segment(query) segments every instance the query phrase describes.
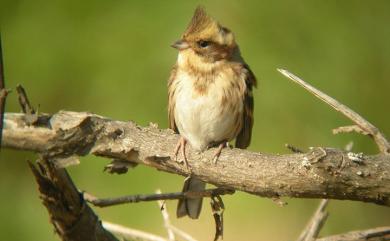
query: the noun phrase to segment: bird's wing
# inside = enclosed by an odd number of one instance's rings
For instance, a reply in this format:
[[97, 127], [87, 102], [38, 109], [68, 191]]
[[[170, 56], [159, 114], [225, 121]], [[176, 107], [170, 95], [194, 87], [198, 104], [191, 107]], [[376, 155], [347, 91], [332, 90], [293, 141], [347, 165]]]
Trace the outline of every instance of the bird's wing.
[[242, 128], [237, 137], [236, 140], [235, 146], [239, 148], [244, 149], [248, 147], [250, 143], [252, 130], [254, 119], [253, 115], [254, 109], [254, 101], [253, 97], [252, 88], [257, 86], [256, 78], [251, 70], [247, 64], [243, 64], [241, 72], [245, 77], [245, 84], [246, 86], [243, 101], [244, 106], [243, 117], [243, 123]]
[[174, 65], [171, 71], [171, 73], [168, 82], [168, 116], [169, 128], [175, 131], [176, 132], [178, 132], [177, 126], [176, 126], [174, 114], [175, 108], [175, 102], [174, 100], [176, 87], [175, 86], [175, 81], [177, 70], [177, 65]]

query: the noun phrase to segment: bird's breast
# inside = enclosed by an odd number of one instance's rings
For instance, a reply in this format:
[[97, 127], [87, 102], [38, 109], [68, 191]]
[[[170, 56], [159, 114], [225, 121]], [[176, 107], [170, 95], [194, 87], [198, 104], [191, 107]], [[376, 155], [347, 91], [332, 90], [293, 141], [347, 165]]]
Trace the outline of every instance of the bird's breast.
[[233, 74], [225, 73], [219, 73], [212, 76], [208, 76], [204, 78], [192, 75], [183, 71], [179, 71], [176, 77], [175, 121], [180, 133], [190, 142], [191, 146], [197, 150], [203, 150], [212, 143], [223, 141], [229, 141], [235, 138], [242, 126], [243, 94], [239, 86], [241, 80], [237, 79]]

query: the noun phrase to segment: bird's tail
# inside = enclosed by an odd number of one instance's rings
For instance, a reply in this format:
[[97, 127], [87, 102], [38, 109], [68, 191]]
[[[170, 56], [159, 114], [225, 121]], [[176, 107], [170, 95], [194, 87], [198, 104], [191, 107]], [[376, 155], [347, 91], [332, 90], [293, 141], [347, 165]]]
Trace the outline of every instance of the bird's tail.
[[[184, 199], [179, 199], [176, 213], [178, 218], [188, 215], [189, 217], [193, 219], [197, 219], [199, 217], [202, 207], [202, 202], [203, 198], [188, 198]], [[194, 177], [187, 177], [185, 180], [182, 192], [193, 191], [201, 191], [205, 190], [206, 184], [206, 183]]]

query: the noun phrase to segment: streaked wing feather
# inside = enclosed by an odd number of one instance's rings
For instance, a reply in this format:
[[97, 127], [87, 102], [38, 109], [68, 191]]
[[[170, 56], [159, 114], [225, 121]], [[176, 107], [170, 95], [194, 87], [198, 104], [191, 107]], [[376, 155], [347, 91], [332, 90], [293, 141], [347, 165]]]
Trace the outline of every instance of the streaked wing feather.
[[176, 124], [174, 115], [175, 109], [175, 103], [174, 99], [175, 95], [175, 85], [174, 81], [176, 77], [177, 69], [177, 65], [174, 65], [171, 71], [171, 73], [168, 82], [168, 116], [169, 128], [175, 131], [175, 132], [179, 132], [178, 131]]
[[244, 99], [243, 124], [242, 128], [237, 137], [235, 146], [238, 148], [244, 149], [248, 147], [251, 141], [251, 136], [254, 119], [253, 115], [254, 109], [254, 101], [253, 97], [252, 88], [257, 86], [257, 82], [256, 78], [251, 70], [247, 64], [244, 64], [242, 71], [245, 71], [245, 79], [246, 87], [244, 95]]

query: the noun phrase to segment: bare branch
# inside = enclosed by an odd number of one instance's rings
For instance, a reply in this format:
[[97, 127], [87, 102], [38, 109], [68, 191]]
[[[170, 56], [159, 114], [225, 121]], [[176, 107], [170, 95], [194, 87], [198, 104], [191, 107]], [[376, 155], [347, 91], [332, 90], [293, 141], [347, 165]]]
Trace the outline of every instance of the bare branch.
[[[169, 216], [165, 202], [161, 200], [157, 200], [157, 203], [159, 207], [163, 217], [164, 223], [164, 227], [166, 228], [168, 235], [168, 239], [171, 241], [175, 241], [175, 235], [171, 227]], [[156, 194], [161, 194], [161, 190], [159, 188], [156, 192]]]
[[117, 234], [117, 235], [129, 240], [134, 241], [167, 241], [165, 238], [149, 233], [138, 230], [133, 229], [120, 225], [112, 223], [105, 221], [102, 222], [103, 227], [113, 233]]
[[381, 227], [367, 230], [363, 230], [348, 232], [348, 233], [331, 236], [325, 237], [324, 238], [316, 239], [316, 241], [341, 241], [339, 240], [346, 241], [381, 241], [390, 240], [390, 226], [386, 226], [388, 227]]
[[33, 107], [32, 107], [28, 98], [25, 90], [21, 84], [17, 85], [16, 90], [17, 90], [19, 103], [22, 109], [22, 112], [28, 114], [35, 114], [35, 111]]
[[362, 129], [357, 125], [351, 125], [349, 126], [343, 126], [333, 129], [332, 132], [333, 134], [346, 133], [355, 132], [364, 135], [369, 135], [371, 134], [367, 132]]
[[2, 48], [2, 44], [1, 33], [0, 34], [0, 146], [2, 141], [3, 122], [4, 118], [5, 106], [6, 98], [9, 92], [9, 91], [5, 89], [4, 69], [3, 62]]
[[162, 193], [143, 195], [132, 195], [115, 198], [111, 198], [101, 199], [97, 198], [90, 194], [84, 192], [84, 199], [89, 202], [96, 206], [100, 207], [104, 207], [122, 204], [129, 203], [134, 203], [146, 201], [168, 200], [172, 200], [188, 198], [210, 197], [219, 195], [232, 194], [234, 193], [234, 190], [230, 190], [219, 188], [213, 189], [205, 189], [207, 190], [197, 192], [193, 191], [183, 192], [165, 193], [161, 194]]
[[336, 110], [340, 112], [350, 119], [365, 132], [369, 133], [373, 138], [377, 145], [380, 151], [385, 154], [390, 154], [390, 144], [383, 134], [373, 125], [357, 113], [346, 106], [342, 104], [333, 98], [324, 93], [307, 83], [305, 81], [286, 70], [282, 69], [278, 69], [279, 72], [291, 80], [300, 85], [314, 95], [326, 103], [331, 106]]
[[[164, 225], [167, 230], [168, 234], [169, 240], [175, 241], [176, 240], [175, 237], [174, 233], [175, 233], [182, 238], [187, 241], [196, 241], [193, 237], [185, 232], [174, 226], [170, 223], [169, 215], [167, 209], [165, 201], [159, 200], [157, 201], [163, 216], [164, 221]], [[156, 194], [161, 194], [161, 190], [157, 190]]]
[[212, 212], [215, 222], [215, 226], [216, 230], [214, 238], [214, 241], [217, 241], [220, 236], [222, 240], [223, 238], [224, 225], [223, 218], [223, 214], [225, 210], [225, 207], [222, 198], [219, 196], [212, 196], [210, 202]]
[[0, 34], [0, 89], [5, 89], [4, 72], [3, 60], [2, 47], [2, 43], [1, 32]]
[[190, 235], [183, 231], [172, 225], [170, 225], [170, 229], [172, 229], [176, 234], [184, 239], [184, 240], [189, 241], [198, 241], [195, 239]]
[[325, 222], [328, 216], [328, 214], [325, 210], [326, 207], [328, 203], [328, 199], [323, 199], [320, 203], [320, 204], [310, 221], [304, 230], [301, 234], [297, 241], [313, 241], [317, 238], [319, 233]]
[[[351, 200], [370, 202], [390, 206], [390, 156], [381, 154], [367, 156], [330, 148], [314, 148], [307, 153], [298, 153], [283, 155], [267, 154], [238, 149], [227, 149], [222, 152], [219, 161], [215, 166], [211, 161], [216, 150], [212, 148], [202, 153], [197, 153], [189, 147], [188, 151], [189, 163], [193, 175], [205, 182], [213, 184], [219, 187], [234, 190], [239, 190], [253, 194], [270, 198], [279, 197], [317, 198]], [[186, 176], [190, 174], [185, 166], [170, 157], [179, 137], [170, 130], [163, 130], [152, 127], [141, 127], [132, 122], [123, 122], [110, 120], [94, 114], [62, 111], [46, 119], [48, 123], [42, 123], [38, 126], [31, 126], [27, 125], [23, 114], [6, 113], [3, 145], [6, 147], [40, 152], [54, 159], [63, 158], [75, 155], [84, 155], [91, 154], [146, 165], [163, 171]]]
[[304, 153], [302, 150], [290, 144], [285, 144], [285, 147], [292, 151], [294, 153]]

